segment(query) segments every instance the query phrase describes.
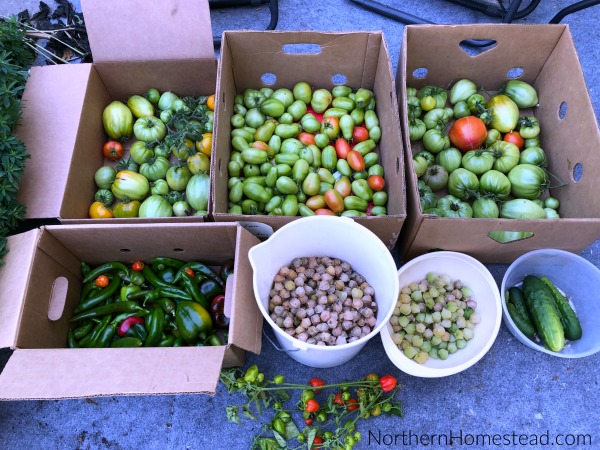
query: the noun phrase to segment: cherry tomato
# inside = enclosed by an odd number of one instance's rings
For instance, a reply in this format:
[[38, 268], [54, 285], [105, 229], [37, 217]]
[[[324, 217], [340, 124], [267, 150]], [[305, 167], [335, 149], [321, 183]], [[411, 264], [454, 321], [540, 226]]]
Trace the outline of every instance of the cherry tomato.
[[[319, 378], [315, 377], [314, 377], [309, 380], [309, 385], [313, 387], [323, 386], [325, 385], [325, 381]], [[317, 393], [322, 392], [322, 389], [315, 389], [314, 392]]]
[[369, 139], [369, 132], [365, 127], [361, 126], [355, 126], [353, 130], [352, 138], [355, 143], [363, 142], [364, 141]]
[[192, 269], [188, 268], [187, 268], [183, 270], [185, 271], [184, 272], [188, 274], [189, 276], [193, 278], [195, 275]]
[[135, 261], [132, 265], [132, 269], [135, 271], [142, 271], [145, 266], [144, 262], [139, 260], [137, 261]]
[[345, 402], [348, 410], [351, 411], [353, 411], [359, 408], [359, 405], [357, 400], [353, 398], [351, 398]]
[[103, 146], [103, 153], [104, 157], [112, 161], [115, 161], [121, 159], [123, 155], [123, 146], [119, 141], [115, 140], [108, 140]]
[[335, 150], [338, 158], [341, 159], [346, 159], [347, 156], [351, 149], [350, 145], [347, 140], [342, 137], [339, 137], [335, 142]]
[[342, 399], [342, 394], [343, 393], [340, 392], [336, 393], [334, 398], [333, 403], [339, 406], [343, 406], [344, 402]]
[[313, 413], [318, 411], [320, 407], [320, 406], [317, 401], [313, 399], [310, 399], [306, 401], [306, 402], [304, 410], [309, 413]]
[[484, 143], [487, 136], [487, 129], [485, 123], [479, 118], [475, 116], [467, 116], [458, 119], [453, 123], [449, 130], [448, 135], [453, 146], [464, 152], [465, 152], [479, 148]]
[[103, 288], [109, 285], [110, 282], [108, 277], [105, 275], [101, 275], [96, 278], [94, 283], [95, 283], [96, 286]]
[[367, 179], [368, 184], [370, 188], [374, 191], [381, 191], [384, 189], [385, 185], [385, 180], [382, 176], [378, 175], [370, 175]]
[[323, 444], [323, 438], [320, 436], [315, 436], [313, 440], [313, 449], [320, 448], [321, 448], [321, 444]]
[[381, 387], [383, 392], [389, 392], [395, 388], [397, 384], [397, 382], [396, 378], [390, 375], [385, 375], [380, 378], [379, 383]]
[[524, 140], [520, 133], [516, 131], [512, 131], [510, 132], [505, 134], [503, 138], [503, 141], [512, 143], [517, 146], [520, 150], [522, 149], [524, 144]]
[[306, 425], [311, 425], [313, 423], [313, 419], [314, 418], [310, 417], [304, 420], [304, 421]]
[[349, 165], [355, 172], [359, 172], [365, 169], [365, 162], [362, 154], [354, 150], [352, 150], [347, 153], [346, 159]]

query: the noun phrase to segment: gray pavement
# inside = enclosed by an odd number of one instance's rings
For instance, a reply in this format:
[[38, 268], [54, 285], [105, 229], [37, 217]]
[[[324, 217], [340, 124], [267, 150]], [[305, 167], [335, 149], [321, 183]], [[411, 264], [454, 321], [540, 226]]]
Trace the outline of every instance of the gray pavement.
[[[490, 351], [479, 363], [459, 375], [440, 379], [422, 379], [404, 375], [388, 361], [379, 338], [372, 339], [356, 358], [341, 366], [331, 369], [310, 369], [281, 354], [265, 338], [261, 355], [248, 355], [247, 365], [257, 363], [269, 378], [278, 373], [285, 375], [288, 380], [303, 383], [316, 374], [331, 382], [353, 379], [373, 371], [397, 376], [404, 388], [400, 396], [406, 416], [402, 419], [379, 417], [361, 424], [363, 439], [355, 448], [474, 448], [483, 449], [514, 448], [600, 448], [600, 430], [597, 420], [600, 354], [577, 360], [553, 358], [522, 346], [502, 325], [497, 339]], [[228, 395], [220, 385], [216, 396], [193, 395], [114, 397], [72, 400], [0, 402], [0, 448], [131, 449], [247, 449], [269, 415], [262, 422], [246, 421], [241, 425], [226, 422], [225, 405], [243, 403], [242, 397]], [[394, 70], [397, 65], [404, 25], [364, 10], [347, 0], [313, 1], [281, 0], [279, 4], [278, 30], [384, 30]], [[600, 5], [568, 16], [562, 22], [570, 25], [596, 115], [600, 116], [600, 73], [597, 69], [600, 47], [594, 34], [600, 14]], [[385, 2], [437, 23], [500, 23], [497, 19], [442, 0]], [[213, 31], [216, 36], [226, 29], [265, 29], [269, 21], [268, 9], [265, 5], [212, 10]], [[547, 23], [561, 8], [573, 2], [544, 1], [528, 16], [516, 23]], [[37, 1], [0, 0], [0, 14], [16, 13], [26, 7], [37, 8]], [[454, 437], [451, 445], [429, 445], [416, 439], [421, 435]], [[600, 268], [600, 240], [580, 254]], [[499, 286], [507, 265], [487, 265]], [[498, 446], [489, 440], [477, 446], [470, 438], [480, 435], [490, 436], [501, 435]], [[510, 435], [528, 434], [527, 443], [511, 440]]]

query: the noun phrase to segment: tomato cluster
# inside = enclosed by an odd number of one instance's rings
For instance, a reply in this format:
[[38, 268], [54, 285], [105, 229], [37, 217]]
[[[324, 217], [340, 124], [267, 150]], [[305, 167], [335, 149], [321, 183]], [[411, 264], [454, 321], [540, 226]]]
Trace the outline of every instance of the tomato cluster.
[[550, 185], [546, 154], [540, 146], [540, 122], [529, 110], [538, 104], [538, 97], [534, 87], [523, 81], [510, 80], [491, 96], [469, 79], [463, 79], [454, 83], [449, 90], [429, 84], [420, 89], [407, 87], [407, 109], [410, 140], [414, 148], [412, 162], [417, 177], [421, 208], [424, 214], [432, 214], [444, 217], [548, 219], [559, 218], [557, 199], [546, 194]]
[[[129, 97], [126, 104], [116, 100], [112, 102], [103, 110], [102, 121], [108, 139], [101, 149], [106, 163], [95, 172], [94, 180], [98, 189], [89, 210], [89, 218], [169, 217], [207, 214], [210, 181], [209, 175], [214, 115], [214, 95], [206, 97], [180, 97], [171, 91], [161, 93], [151, 87], [144, 96], [134, 95]], [[126, 150], [123, 143], [132, 136], [136, 139]]]
[[282, 216], [339, 215], [356, 217], [387, 215], [387, 197], [383, 166], [379, 162], [378, 144], [381, 134], [374, 93], [362, 87], [355, 90], [345, 85], [339, 85], [330, 90], [322, 88], [315, 89], [305, 82], [297, 82], [292, 89], [277, 88], [248, 89], [236, 96], [231, 121], [231, 155], [228, 163], [229, 213], [238, 214]]

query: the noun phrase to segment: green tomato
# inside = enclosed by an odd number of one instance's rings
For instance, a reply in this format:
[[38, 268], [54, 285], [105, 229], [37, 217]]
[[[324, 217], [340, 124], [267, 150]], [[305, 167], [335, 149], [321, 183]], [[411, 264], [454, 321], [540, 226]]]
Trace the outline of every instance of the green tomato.
[[210, 176], [204, 173], [197, 173], [191, 177], [187, 184], [185, 193], [186, 199], [192, 208], [198, 211], [207, 211], [210, 189]]
[[154, 218], [159, 217], [172, 217], [173, 213], [173, 209], [171, 205], [163, 196], [159, 195], [152, 195], [145, 200], [141, 205], [138, 213], [139, 217], [150, 217]]
[[155, 88], [149, 88], [146, 93], [144, 97], [153, 105], [157, 105], [160, 99], [160, 95], [159, 91]]
[[519, 118], [519, 133], [523, 139], [530, 139], [534, 138], [538, 136], [540, 132], [540, 125], [538, 119], [534, 116], [523, 116]]
[[277, 89], [271, 94], [270, 99], [276, 99], [280, 101], [284, 105], [284, 109], [286, 109], [293, 103], [295, 99], [293, 93], [290, 89], [284, 88]]
[[520, 155], [520, 151], [516, 145], [505, 141], [498, 141], [488, 148], [492, 153], [492, 154], [495, 159], [493, 166], [494, 169], [506, 174], [519, 163]]
[[428, 129], [423, 136], [423, 145], [425, 149], [433, 153], [437, 153], [450, 147], [450, 140], [447, 134], [437, 129]]
[[316, 89], [313, 93], [310, 104], [313, 110], [318, 113], [323, 113], [330, 105], [333, 99], [332, 95], [330, 91], [322, 88], [323, 89]]
[[489, 125], [492, 128], [496, 129], [502, 133], [506, 133], [514, 130], [517, 125], [519, 117], [519, 108], [515, 102], [511, 100], [508, 96], [500, 94], [493, 97], [487, 102], [486, 107], [491, 110], [492, 119]]
[[486, 197], [496, 200], [505, 200], [511, 192], [511, 183], [507, 176], [503, 173], [495, 170], [489, 170], [480, 177], [479, 184], [479, 192]]
[[168, 194], [169, 190], [169, 186], [165, 179], [159, 179], [150, 183], [150, 193], [153, 195], [164, 195]]
[[473, 218], [473, 211], [471, 207], [467, 202], [463, 201], [456, 197], [452, 195], [446, 195], [438, 200], [437, 206], [442, 212], [444, 217], [465, 218]]
[[519, 163], [520, 164], [526, 163], [535, 165], [544, 168], [547, 166], [547, 159], [544, 150], [539, 147], [528, 147], [520, 152]]
[[293, 119], [297, 121], [301, 120], [307, 113], [307, 108], [306, 103], [300, 100], [296, 100], [287, 108], [286, 112], [292, 115]]
[[165, 91], [160, 97], [158, 103], [158, 109], [162, 111], [172, 110], [171, 109], [172, 105], [175, 100], [179, 98], [177, 95], [172, 92], [168, 91]]
[[446, 169], [449, 174], [460, 167], [462, 163], [463, 155], [459, 150], [453, 147], [443, 150], [435, 155], [435, 163], [441, 165]]
[[131, 136], [132, 130], [133, 116], [131, 110], [126, 105], [119, 101], [113, 101], [103, 110], [102, 119], [105, 132], [113, 139], [122, 140], [129, 138]]
[[511, 192], [515, 197], [533, 200], [539, 198], [547, 189], [549, 185], [548, 173], [543, 168], [530, 164], [519, 164], [508, 172], [508, 178], [511, 183]]
[[147, 142], [161, 141], [166, 135], [167, 130], [165, 123], [158, 118], [153, 116], [152, 116], [138, 118], [133, 127], [134, 134], [137, 140]]
[[427, 160], [422, 156], [418, 156], [416, 155], [412, 157], [413, 161], [413, 167], [416, 175], [419, 177], [424, 174], [428, 166]]
[[257, 108], [250, 108], [244, 117], [245, 125], [257, 129], [266, 122], [266, 116]]
[[436, 86], [428, 85], [419, 90], [417, 95], [419, 99], [421, 99], [428, 96], [432, 96], [436, 102], [435, 108], [444, 108], [446, 103], [448, 94], [446, 90], [442, 88]]
[[446, 187], [449, 179], [449, 175], [446, 169], [440, 165], [434, 164], [429, 166], [421, 178], [426, 184], [426, 185], [430, 187], [433, 192], [437, 192]]
[[497, 203], [493, 199], [481, 197], [474, 200], [472, 204], [473, 216], [475, 218], [498, 218], [500, 213]]
[[453, 116], [456, 120], [457, 119], [471, 115], [471, 112], [466, 102], [464, 101], [460, 101], [454, 105], [453, 112]]
[[127, 106], [131, 111], [136, 118], [150, 116], [154, 116], [154, 107], [152, 103], [147, 99], [139, 95], [133, 95], [129, 97], [127, 102]]
[[283, 102], [276, 98], [271, 97], [262, 102], [259, 107], [260, 111], [267, 116], [276, 118], [281, 116], [285, 112], [286, 108], [283, 103]]
[[489, 151], [480, 149], [472, 150], [465, 153], [462, 157], [462, 166], [466, 169], [470, 171], [479, 176], [492, 169], [495, 160], [493, 155]]
[[148, 181], [155, 181], [164, 178], [166, 175], [170, 165], [169, 161], [163, 157], [154, 157], [149, 159], [144, 163], [140, 166], [139, 173], [148, 179]]
[[427, 130], [425, 123], [420, 119], [416, 118], [409, 121], [409, 136], [410, 142], [415, 142], [423, 138], [424, 135]]
[[448, 178], [448, 190], [449, 194], [462, 200], [465, 200], [476, 197], [479, 189], [479, 181], [476, 175], [472, 172], [463, 168], [459, 168], [451, 173]]
[[524, 81], [518, 80], [509, 80], [505, 85], [501, 87], [500, 92], [502, 92], [514, 102], [516, 103], [519, 108], [531, 108], [537, 105], [539, 101], [538, 99], [538, 95], [534, 87]]
[[126, 170], [124, 170], [117, 173], [115, 181], [110, 188], [117, 199], [123, 200], [127, 198], [131, 200], [140, 200], [146, 197], [149, 192], [150, 188], [148, 180], [142, 175], [138, 173]]
[[305, 104], [309, 104], [312, 98], [312, 88], [309, 83], [303, 81], [295, 84], [292, 90], [293, 95], [295, 100], [299, 100], [305, 103]]
[[248, 110], [252, 109], [256, 109], [266, 98], [263, 93], [256, 89], [249, 88], [244, 91], [243, 96], [243, 101], [244, 105]]
[[184, 191], [186, 188], [189, 181], [193, 175], [187, 165], [186, 163], [182, 165], [177, 165], [170, 167], [166, 173], [166, 180], [170, 188], [175, 191]]
[[452, 105], [456, 105], [460, 102], [466, 102], [470, 96], [478, 92], [477, 85], [470, 80], [466, 79], [462, 79], [454, 83], [450, 90], [449, 95], [449, 100]]
[[184, 200], [180, 200], [175, 203], [172, 207], [173, 213], [176, 217], [184, 217], [192, 215], [193, 211], [189, 204], [185, 201]]
[[97, 170], [94, 176], [95, 182], [98, 188], [105, 189], [110, 189], [115, 180], [115, 178], [117, 173], [115, 169], [111, 166], [103, 166]]

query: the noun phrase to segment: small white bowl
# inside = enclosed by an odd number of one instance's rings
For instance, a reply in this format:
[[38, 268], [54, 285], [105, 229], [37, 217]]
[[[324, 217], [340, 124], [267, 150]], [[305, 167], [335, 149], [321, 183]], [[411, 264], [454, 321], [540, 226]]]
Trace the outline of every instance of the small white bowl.
[[449, 356], [446, 360], [429, 358], [423, 365], [405, 356], [392, 339], [393, 330], [389, 323], [380, 333], [384, 348], [391, 361], [402, 371], [410, 375], [428, 378], [449, 376], [460, 372], [472, 366], [486, 354], [496, 339], [502, 319], [502, 315], [500, 294], [494, 278], [484, 265], [477, 260], [463, 253], [447, 251], [439, 251], [425, 254], [414, 259], [403, 265], [398, 271], [400, 289], [412, 283], [424, 279], [428, 272], [433, 272], [439, 275], [448, 274], [453, 281], [459, 279], [473, 290], [473, 300], [477, 302], [476, 312], [482, 319], [474, 329], [474, 337], [468, 341], [466, 347]]
[[[551, 355], [564, 358], [579, 358], [591, 355], [600, 350], [600, 328], [597, 323], [600, 315], [600, 270], [584, 258], [571, 252], [555, 249], [540, 249], [526, 253], [514, 261], [508, 268], [504, 276], [501, 286], [502, 311], [505, 325], [515, 338], [529, 348]], [[566, 341], [565, 347], [559, 352], [554, 352], [544, 347], [542, 343], [530, 339], [518, 329], [511, 318], [506, 306], [505, 293], [510, 287], [521, 284], [526, 275], [547, 276], [569, 300], [580, 321], [583, 333], [582, 338], [576, 341]]]

